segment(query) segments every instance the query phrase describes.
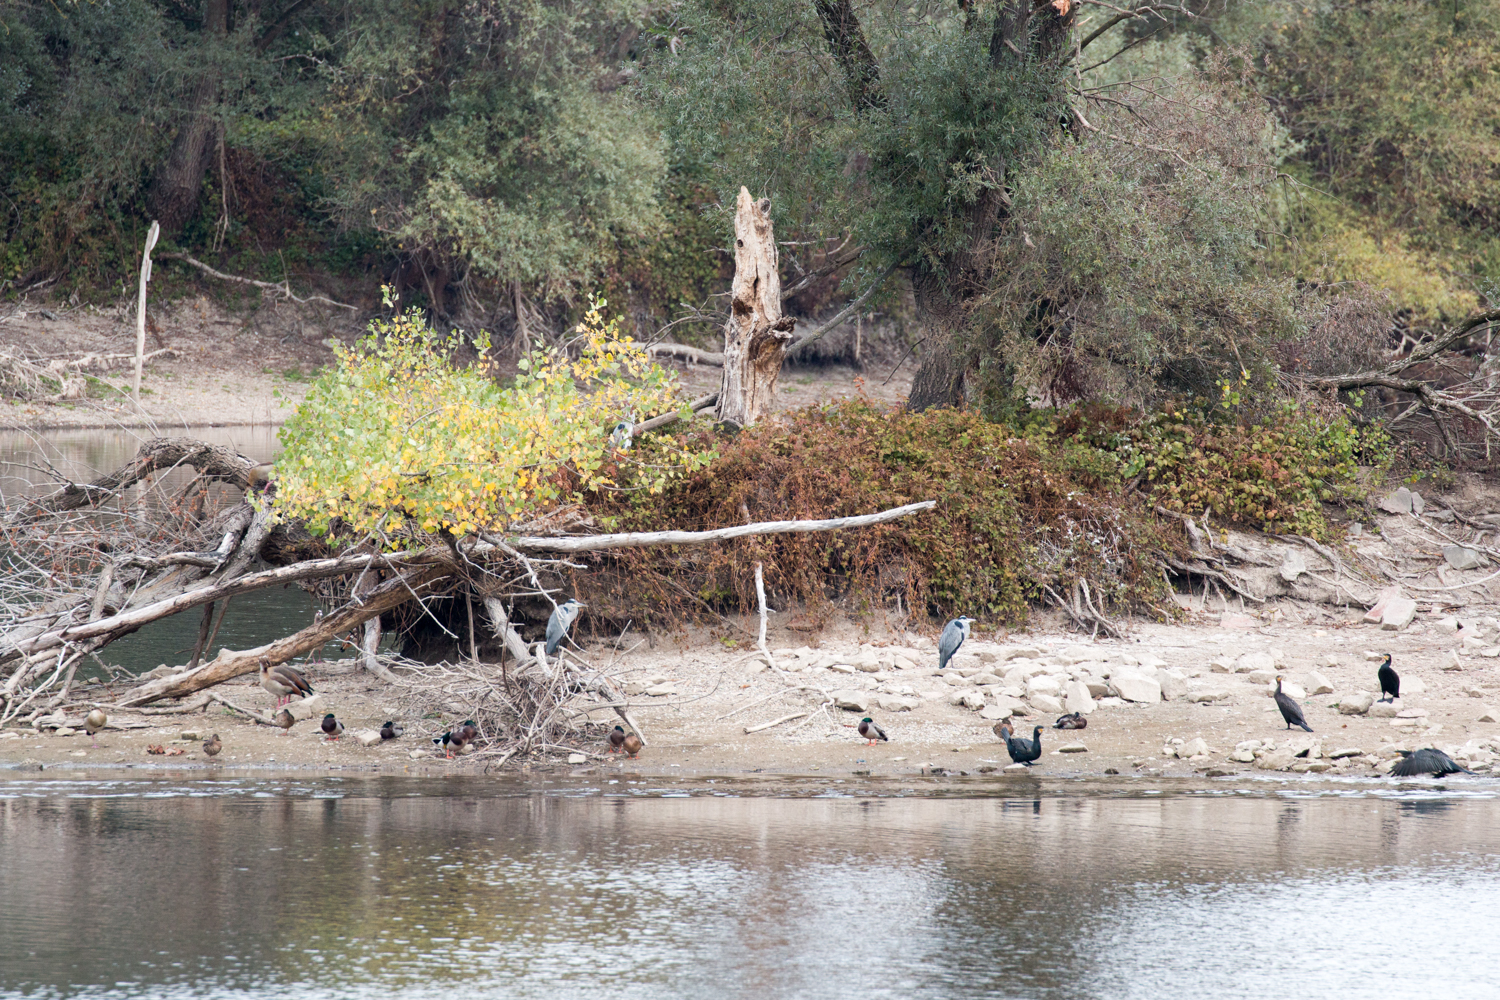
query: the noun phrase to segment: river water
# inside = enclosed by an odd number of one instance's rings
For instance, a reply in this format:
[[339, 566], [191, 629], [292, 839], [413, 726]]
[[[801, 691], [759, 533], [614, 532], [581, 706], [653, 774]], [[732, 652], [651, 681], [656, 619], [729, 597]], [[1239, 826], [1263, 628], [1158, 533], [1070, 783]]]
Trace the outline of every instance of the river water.
[[1500, 997], [1500, 801], [1490, 783], [1409, 790], [1172, 792], [1149, 788], [1081, 793], [1060, 782], [1029, 797], [920, 797], [897, 785], [857, 789], [824, 781], [766, 789], [740, 781], [613, 776], [543, 779], [123, 770], [0, 774], [0, 995], [147, 997], [781, 998], [1253, 998]]

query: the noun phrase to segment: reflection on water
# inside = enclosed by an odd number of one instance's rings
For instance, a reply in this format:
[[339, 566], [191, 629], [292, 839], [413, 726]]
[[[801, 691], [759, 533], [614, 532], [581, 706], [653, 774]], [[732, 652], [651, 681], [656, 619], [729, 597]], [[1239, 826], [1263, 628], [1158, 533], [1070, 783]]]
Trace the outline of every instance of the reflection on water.
[[[145, 441], [157, 435], [143, 429], [37, 431], [33, 432], [0, 431], [0, 506], [24, 495], [44, 494], [56, 488], [57, 476], [84, 483], [126, 465]], [[257, 592], [232, 599], [209, 657], [219, 648], [243, 649], [256, 647], [311, 624], [316, 608], [311, 596], [298, 587]], [[110, 645], [102, 655], [111, 663], [138, 674], [162, 664], [185, 664], [197, 639], [201, 615], [189, 612], [154, 623]], [[257, 461], [271, 461], [280, 448], [274, 425], [222, 428], [199, 427], [163, 429], [160, 436], [184, 436], [228, 447]], [[160, 496], [173, 496], [191, 479], [192, 469], [183, 469], [155, 479], [151, 487]], [[331, 644], [323, 654], [331, 659], [349, 654]], [[240, 491], [225, 489], [226, 494], [237, 503]], [[85, 663], [83, 677], [94, 676], [98, 673]]]
[[1341, 998], [1388, 997], [1395, 986], [1459, 998], [1500, 996], [1500, 958], [1489, 944], [1500, 925], [1500, 800], [1476, 797], [1418, 811], [1399, 798], [1234, 796], [983, 798], [751, 798], [700, 787], [691, 797], [664, 797], [652, 780], [548, 789], [483, 778], [219, 778], [189, 780], [1, 781], [0, 992], [25, 995], [218, 996], [431, 996], [454, 989], [469, 997], [720, 997]]

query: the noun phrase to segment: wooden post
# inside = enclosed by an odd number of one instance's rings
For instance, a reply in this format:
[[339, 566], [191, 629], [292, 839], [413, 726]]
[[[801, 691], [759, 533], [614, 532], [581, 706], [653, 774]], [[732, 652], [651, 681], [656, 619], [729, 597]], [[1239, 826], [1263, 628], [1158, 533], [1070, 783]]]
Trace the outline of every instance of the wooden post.
[[150, 279], [152, 266], [151, 255], [160, 235], [160, 223], [153, 220], [147, 234], [140, 273], [137, 324], [137, 339], [132, 386], [132, 398], [139, 407], [139, 394], [145, 349], [147, 286]]
[[731, 314], [725, 330], [724, 368], [715, 418], [744, 426], [752, 425], [771, 404], [786, 348], [791, 342], [795, 320], [781, 316], [781, 295], [777, 251], [769, 209], [769, 199], [754, 200], [743, 186], [738, 195], [735, 225], [736, 268], [732, 287]]

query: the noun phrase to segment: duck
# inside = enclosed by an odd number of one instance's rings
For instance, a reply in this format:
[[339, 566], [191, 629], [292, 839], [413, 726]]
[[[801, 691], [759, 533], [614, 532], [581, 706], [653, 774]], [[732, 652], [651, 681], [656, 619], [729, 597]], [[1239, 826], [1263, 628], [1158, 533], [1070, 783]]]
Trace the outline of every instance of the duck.
[[1400, 677], [1392, 666], [1392, 657], [1391, 653], [1385, 653], [1383, 662], [1377, 671], [1377, 676], [1383, 696], [1380, 701], [1394, 701], [1400, 697], [1399, 689]]
[[289, 735], [290, 731], [296, 720], [288, 709], [282, 708], [272, 719], [272, 725], [283, 730], [283, 735]]
[[1035, 726], [1033, 738], [1029, 740], [1013, 736], [1009, 725], [1002, 724], [998, 731], [1007, 748], [1008, 753], [1013, 762], [1029, 766], [1040, 757], [1042, 751], [1041, 738], [1043, 727]]
[[625, 731], [621, 725], [616, 725], [608, 735], [609, 753], [619, 752], [626, 740], [627, 736]]
[[860, 736], [868, 741], [867, 746], [873, 746], [879, 741], [888, 741], [888, 736], [871, 718], [867, 717], [860, 721], [857, 728]]
[[943, 670], [970, 634], [970, 624], [975, 620], [967, 616], [960, 616], [946, 623], [940, 635], [938, 648], [939, 654], [938, 668]]
[[1064, 715], [1058, 718], [1052, 728], [1062, 730], [1081, 730], [1087, 728], [1087, 718], [1080, 713], [1075, 712]]
[[399, 723], [389, 720], [384, 723], [379, 731], [380, 738], [384, 741], [395, 739], [404, 734], [404, 727]]
[[314, 692], [305, 675], [300, 670], [285, 664], [272, 667], [268, 657], [260, 657], [260, 682], [263, 689], [277, 698], [277, 707], [281, 707], [295, 695], [310, 697]]
[[623, 744], [623, 750], [632, 758], [637, 757], [644, 744], [640, 737], [632, 731], [626, 737]]
[[208, 740], [204, 741], [203, 746], [204, 753], [211, 758], [219, 754], [222, 749], [222, 743], [218, 734], [216, 733]]
[[1428, 773], [1439, 779], [1448, 774], [1460, 773], [1469, 774], [1475, 773], [1458, 764], [1447, 754], [1435, 748], [1426, 748], [1410, 751], [1398, 751], [1404, 759], [1397, 763], [1390, 773], [1394, 776], [1408, 777]]
[[345, 730], [344, 724], [337, 720], [334, 713], [327, 713], [321, 723], [321, 729], [328, 736], [330, 740], [338, 740]]
[[106, 714], [102, 709], [95, 707], [86, 715], [84, 727], [86, 732], [91, 738], [94, 748], [98, 747], [96, 734], [105, 728], [108, 718]]
[[479, 731], [472, 720], [465, 720], [459, 727], [438, 737], [433, 738], [434, 744], [444, 749], [447, 758], [452, 759], [455, 751], [462, 753], [467, 745], [477, 737]]
[[1301, 706], [1293, 699], [1282, 691], [1282, 676], [1278, 675], [1275, 679], [1276, 687], [1274, 699], [1286, 724], [1288, 730], [1294, 725], [1298, 726], [1309, 733], [1314, 731], [1306, 722]]

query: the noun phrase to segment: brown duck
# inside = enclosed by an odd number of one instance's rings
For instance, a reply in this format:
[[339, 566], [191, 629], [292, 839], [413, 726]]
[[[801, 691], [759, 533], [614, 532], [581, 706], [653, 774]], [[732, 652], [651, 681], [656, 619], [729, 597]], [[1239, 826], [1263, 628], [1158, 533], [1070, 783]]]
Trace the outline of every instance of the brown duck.
[[93, 741], [93, 747], [98, 747], [96, 734], [104, 728], [108, 721], [106, 713], [96, 707], [86, 715], [84, 728]]
[[204, 753], [211, 758], [219, 754], [222, 749], [222, 743], [218, 734], [216, 733], [208, 740], [204, 741], [203, 746]]
[[310, 697], [314, 692], [306, 677], [300, 670], [285, 664], [278, 665], [273, 667], [267, 657], [260, 657], [260, 682], [263, 689], [277, 698], [277, 707], [281, 707], [293, 696]]
[[633, 758], [637, 757], [644, 744], [640, 737], [636, 734], [632, 732], [625, 736], [623, 743], [623, 750]]

